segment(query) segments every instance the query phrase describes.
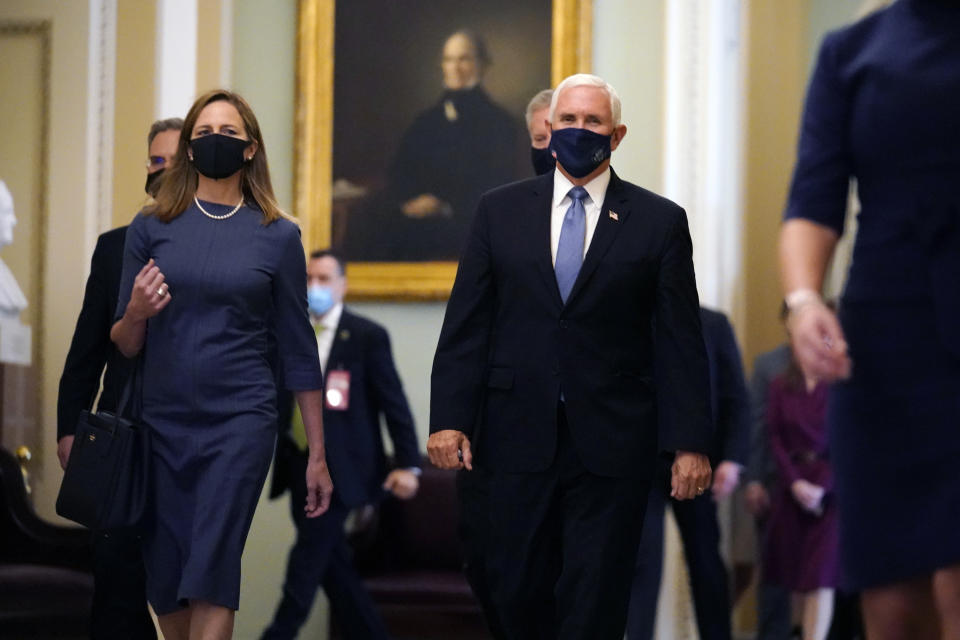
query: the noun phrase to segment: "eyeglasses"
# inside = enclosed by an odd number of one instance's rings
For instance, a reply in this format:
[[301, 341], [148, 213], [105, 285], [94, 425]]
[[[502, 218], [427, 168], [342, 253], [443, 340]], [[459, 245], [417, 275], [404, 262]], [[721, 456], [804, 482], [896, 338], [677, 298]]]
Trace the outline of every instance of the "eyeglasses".
[[149, 156], [147, 162], [145, 163], [148, 170], [156, 170], [165, 167], [167, 163], [167, 159], [163, 156]]

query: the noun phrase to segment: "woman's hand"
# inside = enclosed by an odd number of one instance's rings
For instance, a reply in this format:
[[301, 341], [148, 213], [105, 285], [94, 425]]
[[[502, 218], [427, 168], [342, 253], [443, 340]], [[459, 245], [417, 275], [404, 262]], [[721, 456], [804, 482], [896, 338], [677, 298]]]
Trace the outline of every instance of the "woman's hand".
[[795, 500], [807, 511], [813, 513], [819, 513], [822, 509], [822, 503], [825, 492], [823, 487], [812, 483], [803, 479], [798, 479], [791, 484], [791, 491]]
[[852, 363], [847, 351], [847, 346], [842, 329], [834, 312], [821, 302], [809, 302], [790, 312], [788, 327], [795, 356], [802, 370], [807, 376], [827, 382], [848, 378], [851, 373]]
[[333, 485], [325, 459], [316, 460], [310, 459], [307, 464], [306, 475], [306, 484], [307, 490], [305, 512], [308, 518], [318, 517], [327, 511], [329, 507], [333, 489]]
[[407, 500], [415, 497], [419, 487], [419, 480], [415, 472], [408, 469], [395, 469], [388, 474], [383, 484], [383, 489], [389, 491], [397, 498], [403, 500]]
[[144, 266], [136, 276], [128, 305], [125, 313], [132, 321], [142, 322], [158, 314], [170, 302], [171, 298], [168, 287], [165, 283], [165, 276], [155, 264], [152, 257]]

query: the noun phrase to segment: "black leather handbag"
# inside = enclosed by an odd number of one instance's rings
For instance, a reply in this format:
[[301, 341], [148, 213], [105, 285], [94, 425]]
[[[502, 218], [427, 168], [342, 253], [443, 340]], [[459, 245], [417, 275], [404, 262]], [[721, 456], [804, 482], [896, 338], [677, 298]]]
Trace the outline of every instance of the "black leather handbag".
[[140, 362], [125, 386], [115, 413], [104, 411], [93, 413], [84, 410], [79, 417], [74, 440], [56, 503], [56, 513], [96, 531], [139, 526], [144, 516], [148, 498], [150, 467], [150, 430], [145, 424], [122, 417], [125, 413], [140, 372]]

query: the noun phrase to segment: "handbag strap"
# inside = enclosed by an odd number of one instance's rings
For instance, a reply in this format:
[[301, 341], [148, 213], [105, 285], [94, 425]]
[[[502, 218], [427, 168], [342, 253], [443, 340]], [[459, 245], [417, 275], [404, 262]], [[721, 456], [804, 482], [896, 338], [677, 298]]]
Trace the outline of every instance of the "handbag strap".
[[[134, 391], [136, 393], [138, 402], [135, 408], [135, 415], [132, 413], [126, 417], [143, 423], [143, 364], [146, 356], [147, 346], [147, 334], [143, 335], [143, 344], [133, 363], [133, 370], [130, 375], [120, 394], [120, 398], [117, 402], [117, 410], [115, 415], [119, 417], [127, 414], [127, 405], [132, 403]], [[148, 322], [146, 331], [150, 331], [150, 323]]]
[[[142, 412], [142, 387], [143, 349], [135, 358], [133, 369], [124, 386], [117, 404], [115, 414], [118, 417], [124, 416], [131, 418], [140, 419]], [[132, 404], [134, 394], [135, 390], [139, 401], [138, 405], [136, 408], [136, 415], [128, 414], [128, 406]]]

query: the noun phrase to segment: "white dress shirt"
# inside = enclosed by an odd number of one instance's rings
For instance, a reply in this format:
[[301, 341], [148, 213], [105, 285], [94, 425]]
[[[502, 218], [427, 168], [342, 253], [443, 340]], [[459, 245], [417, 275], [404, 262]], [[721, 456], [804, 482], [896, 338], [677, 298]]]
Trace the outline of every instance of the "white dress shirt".
[[322, 325], [324, 329], [317, 334], [317, 340], [318, 352], [322, 370], [325, 375], [327, 372], [327, 365], [336, 331], [339, 324], [343, 309], [343, 303], [338, 303], [333, 307], [322, 318], [318, 319], [311, 315], [311, 322], [315, 329], [318, 325]]
[[[590, 197], [583, 202], [586, 216], [585, 221], [585, 235], [583, 250], [585, 257], [598, 222], [605, 195], [610, 181], [611, 171], [609, 167], [602, 173], [583, 186]], [[554, 188], [551, 212], [551, 221], [550, 234], [552, 262], [555, 264], [563, 220], [572, 200], [567, 194], [574, 186], [570, 181], [559, 169], [555, 169], [554, 178]]]

